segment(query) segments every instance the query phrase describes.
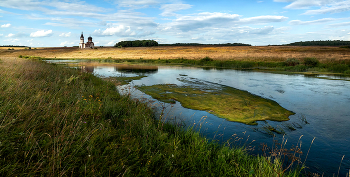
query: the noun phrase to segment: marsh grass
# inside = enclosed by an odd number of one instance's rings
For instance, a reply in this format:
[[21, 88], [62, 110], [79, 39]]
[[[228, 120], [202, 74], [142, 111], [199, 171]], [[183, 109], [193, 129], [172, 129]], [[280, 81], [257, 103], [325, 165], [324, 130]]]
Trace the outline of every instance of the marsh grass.
[[102, 80], [90, 74], [58, 65], [44, 63], [37, 60], [14, 58], [1, 58], [0, 68], [0, 176], [281, 176], [282, 172], [286, 176], [299, 176], [300, 169], [284, 170], [279, 160], [267, 162], [264, 157], [249, 155], [244, 147], [238, 148], [232, 148], [212, 142], [200, 136], [198, 132], [191, 130], [185, 130], [177, 126], [154, 119], [154, 113], [146, 104], [139, 101], [133, 101], [127, 96], [122, 96], [117, 92], [114, 84]]
[[312, 145], [315, 138], [313, 139], [311, 143], [304, 162], [302, 162], [301, 157], [303, 153], [301, 150], [301, 144], [302, 146], [301, 140], [302, 136], [300, 136], [299, 140], [296, 145], [294, 145], [289, 148], [285, 147], [288, 141], [283, 135], [281, 142], [275, 139], [273, 141], [273, 145], [274, 146], [270, 147], [265, 144], [261, 144], [261, 149], [266, 160], [271, 166], [273, 162], [277, 161], [282, 164], [284, 170], [277, 172], [278, 176], [284, 176], [284, 173], [289, 169], [294, 167], [295, 168], [303, 168], [307, 157]]

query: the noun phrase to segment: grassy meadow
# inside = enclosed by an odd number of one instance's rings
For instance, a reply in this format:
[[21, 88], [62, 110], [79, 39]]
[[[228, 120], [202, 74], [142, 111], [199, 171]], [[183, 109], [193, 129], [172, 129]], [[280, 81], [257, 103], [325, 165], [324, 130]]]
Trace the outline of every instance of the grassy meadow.
[[[146, 103], [131, 99], [128, 95], [120, 95], [113, 84], [77, 69], [66, 68], [59, 65], [46, 63], [33, 59], [3, 57], [1, 53], [0, 61], [0, 176], [300, 176], [300, 168], [292, 168], [298, 161], [298, 152], [285, 151], [283, 145], [266, 152], [266, 156], [253, 156], [248, 154], [245, 146], [235, 146], [236, 140], [229, 141], [222, 145], [202, 137], [191, 129], [183, 130], [181, 127], [160, 121], [154, 117], [154, 113]], [[281, 165], [290, 157], [287, 165]]]

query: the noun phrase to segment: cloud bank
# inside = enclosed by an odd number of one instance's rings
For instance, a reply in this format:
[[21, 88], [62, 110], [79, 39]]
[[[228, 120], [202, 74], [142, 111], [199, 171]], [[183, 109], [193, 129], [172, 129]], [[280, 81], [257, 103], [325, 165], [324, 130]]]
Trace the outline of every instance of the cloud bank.
[[37, 31], [30, 34], [30, 37], [48, 37], [52, 35], [52, 30], [46, 30], [48, 31], [43, 30], [39, 30], [41, 31]]

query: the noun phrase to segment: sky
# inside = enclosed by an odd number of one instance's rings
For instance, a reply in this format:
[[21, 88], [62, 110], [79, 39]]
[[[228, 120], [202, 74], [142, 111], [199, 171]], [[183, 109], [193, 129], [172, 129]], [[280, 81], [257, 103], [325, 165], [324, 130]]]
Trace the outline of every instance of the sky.
[[82, 31], [87, 43], [87, 37], [91, 36], [96, 46], [112, 46], [119, 41], [130, 40], [155, 40], [161, 44], [184, 43], [202, 43], [206, 44], [233, 43], [242, 43], [261, 46], [285, 44], [293, 42], [319, 40], [350, 40], [350, 0], [96, 0], [92, 1], [72, 0], [0, 0], [0, 45], [22, 45], [34, 47], [49, 47], [78, 46]]

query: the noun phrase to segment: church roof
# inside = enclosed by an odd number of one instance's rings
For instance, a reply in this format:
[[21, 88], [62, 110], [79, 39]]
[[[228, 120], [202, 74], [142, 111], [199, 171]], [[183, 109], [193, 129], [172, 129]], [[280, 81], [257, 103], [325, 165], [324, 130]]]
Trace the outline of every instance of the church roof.
[[84, 38], [83, 33], [81, 34], [81, 38]]

